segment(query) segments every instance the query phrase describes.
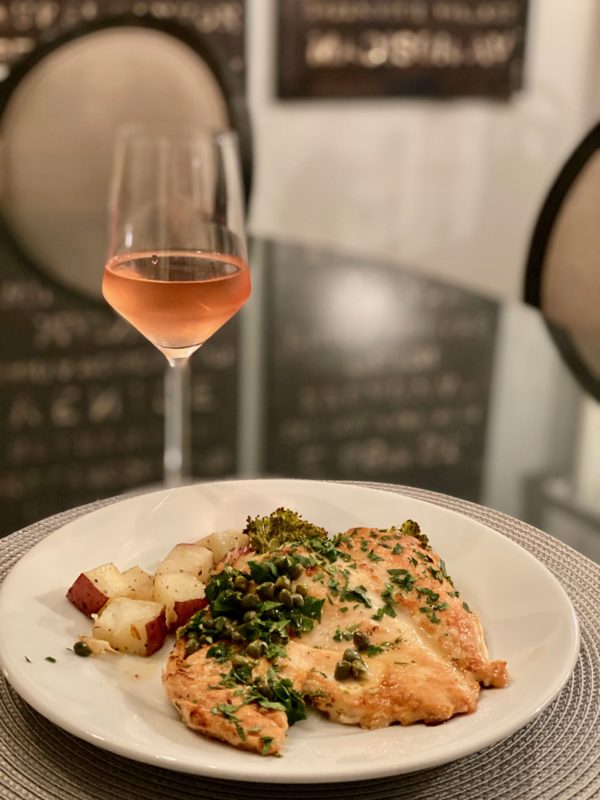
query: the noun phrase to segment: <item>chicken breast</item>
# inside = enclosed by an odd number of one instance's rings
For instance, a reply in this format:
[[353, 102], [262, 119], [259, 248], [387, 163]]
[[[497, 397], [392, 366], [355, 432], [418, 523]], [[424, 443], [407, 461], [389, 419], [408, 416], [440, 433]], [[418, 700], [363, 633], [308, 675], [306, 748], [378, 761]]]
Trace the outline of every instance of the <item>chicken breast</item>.
[[[184, 641], [178, 641], [169, 658], [163, 678], [168, 694], [187, 726], [194, 730], [244, 749], [267, 753], [277, 754], [281, 749], [288, 726], [286, 715], [282, 710], [270, 710], [255, 703], [244, 703], [239, 694], [238, 687], [222, 684], [223, 666], [216, 660], [207, 656], [208, 646], [186, 658]], [[263, 672], [267, 669], [263, 663]]]
[[[506, 661], [490, 661], [480, 620], [455, 588], [443, 562], [414, 523], [408, 521], [400, 529], [353, 528], [327, 545], [316, 539], [280, 548], [276, 553], [242, 555], [214, 579], [210, 608], [198, 614], [183, 632], [170, 657], [163, 679], [169, 696], [188, 726], [241, 748], [277, 755], [281, 751], [288, 723], [298, 717], [298, 698], [308, 699], [314, 707], [336, 722], [370, 728], [419, 722], [436, 724], [475, 710], [481, 686], [504, 687], [508, 679]], [[289, 700], [295, 708], [290, 717]]]

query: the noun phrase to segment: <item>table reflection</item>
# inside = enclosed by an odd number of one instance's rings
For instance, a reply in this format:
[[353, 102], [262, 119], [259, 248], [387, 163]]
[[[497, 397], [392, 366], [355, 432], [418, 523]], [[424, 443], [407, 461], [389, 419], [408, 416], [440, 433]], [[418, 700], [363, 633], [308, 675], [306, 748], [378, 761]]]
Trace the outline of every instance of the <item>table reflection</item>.
[[[252, 243], [253, 297], [244, 312], [199, 352], [193, 373], [193, 474], [196, 479], [266, 475], [327, 479], [380, 481], [414, 485], [479, 502], [534, 523], [597, 559], [600, 539], [598, 403], [579, 385], [561, 357], [539, 312], [518, 303], [503, 303], [389, 263], [257, 239]], [[5, 279], [0, 294], [4, 329], [0, 344], [2, 392], [0, 482], [4, 534], [47, 515], [95, 499], [158, 483], [161, 477], [162, 429], [162, 364], [150, 346], [103, 307], [82, 306], [73, 296], [21, 272]]]

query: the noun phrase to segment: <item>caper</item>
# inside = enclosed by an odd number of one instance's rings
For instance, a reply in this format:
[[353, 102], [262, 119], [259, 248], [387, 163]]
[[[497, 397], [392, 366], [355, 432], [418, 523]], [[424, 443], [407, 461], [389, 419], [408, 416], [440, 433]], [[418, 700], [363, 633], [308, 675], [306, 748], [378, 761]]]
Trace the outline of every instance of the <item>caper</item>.
[[259, 595], [262, 599], [269, 600], [273, 600], [275, 593], [275, 584], [272, 582], [265, 582], [258, 587], [258, 591]]
[[369, 636], [363, 631], [358, 630], [353, 633], [353, 642], [355, 646], [359, 651], [363, 651], [367, 649], [371, 644], [371, 640]]
[[79, 640], [73, 646], [73, 650], [75, 654], [81, 657], [87, 657], [92, 655], [92, 651], [89, 645], [83, 641]]
[[349, 677], [352, 667], [351, 663], [345, 660], [340, 660], [336, 665], [334, 673], [335, 680], [343, 680]]
[[298, 579], [303, 572], [303, 567], [299, 562], [295, 562], [290, 568], [289, 573], [290, 578], [294, 580]]
[[246, 592], [248, 588], [248, 582], [246, 578], [242, 575], [238, 575], [234, 580], [233, 584], [234, 588], [242, 592]]
[[232, 666], [236, 668], [240, 667], [244, 667], [249, 665], [248, 659], [243, 656], [244, 655], [239, 654], [235, 654], [231, 659]]
[[304, 597], [299, 593], [295, 593], [291, 595], [292, 599], [293, 607], [299, 608], [303, 606], [304, 604]]
[[351, 667], [352, 675], [356, 678], [362, 678], [366, 677], [368, 670], [367, 666], [361, 661], [352, 661]]
[[251, 610], [246, 611], [243, 616], [243, 621], [247, 623], [247, 622], [251, 622], [257, 618], [257, 613], [256, 611], [251, 609]]
[[289, 608], [292, 608], [294, 603], [292, 594], [289, 590], [284, 588], [285, 589], [281, 589], [276, 598], [282, 603]]
[[185, 648], [185, 656], [189, 656], [198, 651], [200, 646], [198, 640], [195, 638], [189, 638], [186, 643]]
[[271, 634], [271, 639], [273, 643], [280, 644], [286, 644], [289, 638], [287, 633], [275, 630]]
[[249, 644], [245, 651], [248, 656], [254, 659], [257, 659], [266, 654], [267, 646], [265, 642], [259, 639], [256, 639]]
[[356, 649], [349, 648], [344, 651], [342, 658], [346, 661], [351, 662], [360, 661], [360, 656]]
[[216, 631], [220, 632], [226, 629], [229, 621], [226, 617], [220, 616], [215, 619], [213, 624]]
[[291, 559], [287, 556], [279, 556], [275, 561], [275, 565], [279, 574], [282, 575], [287, 575], [292, 567], [293, 565]]
[[234, 629], [231, 634], [231, 640], [235, 643], [245, 642], [245, 637], [237, 630]]
[[287, 576], [283, 575], [278, 577], [275, 583], [275, 590], [285, 589], [290, 590], [291, 588], [291, 581]]
[[244, 595], [241, 599], [240, 604], [243, 609], [256, 609], [260, 603], [260, 599], [257, 594], [252, 593]]
[[308, 588], [303, 584], [296, 584], [295, 589], [294, 591], [299, 594], [305, 597], [309, 594]]
[[262, 676], [257, 677], [254, 683], [255, 686], [266, 699], [272, 699], [274, 694], [273, 689], [264, 675], [260, 675]]

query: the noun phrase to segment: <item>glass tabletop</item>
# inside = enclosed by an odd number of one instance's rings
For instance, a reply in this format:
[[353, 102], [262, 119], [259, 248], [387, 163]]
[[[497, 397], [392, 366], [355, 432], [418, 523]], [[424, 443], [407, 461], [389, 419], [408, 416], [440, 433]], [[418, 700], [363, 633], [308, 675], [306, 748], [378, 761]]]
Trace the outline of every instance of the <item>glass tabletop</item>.
[[242, 413], [247, 419], [240, 432], [240, 468], [244, 473], [387, 482], [414, 485], [478, 502], [542, 527], [593, 558], [600, 559], [600, 439], [598, 403], [584, 391], [559, 353], [548, 325], [537, 310], [517, 302], [499, 301], [391, 264], [279, 243], [257, 242], [253, 266], [259, 296], [243, 320]]
[[[591, 557], [600, 560], [600, 408], [567, 366], [540, 312], [520, 303], [497, 300], [392, 263], [255, 238], [251, 256], [253, 294], [248, 306], [192, 359], [193, 479], [268, 476], [388, 482], [435, 490], [486, 505], [541, 527]], [[88, 304], [32, 275], [24, 279], [21, 273], [5, 277], [0, 298], [2, 334], [0, 348], [0, 439], [0, 499], [3, 534], [69, 507], [161, 482], [163, 361], [153, 347], [101, 305]]]

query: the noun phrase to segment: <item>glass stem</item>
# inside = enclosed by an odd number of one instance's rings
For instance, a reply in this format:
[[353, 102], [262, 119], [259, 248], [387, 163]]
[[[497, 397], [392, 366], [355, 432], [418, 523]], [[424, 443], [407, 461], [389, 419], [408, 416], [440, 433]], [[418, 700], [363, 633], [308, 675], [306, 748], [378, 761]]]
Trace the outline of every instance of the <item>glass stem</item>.
[[165, 373], [165, 411], [164, 420], [165, 424], [164, 469], [164, 483], [171, 488], [189, 482], [191, 461], [190, 418], [190, 378], [189, 357], [168, 359], [169, 365]]

